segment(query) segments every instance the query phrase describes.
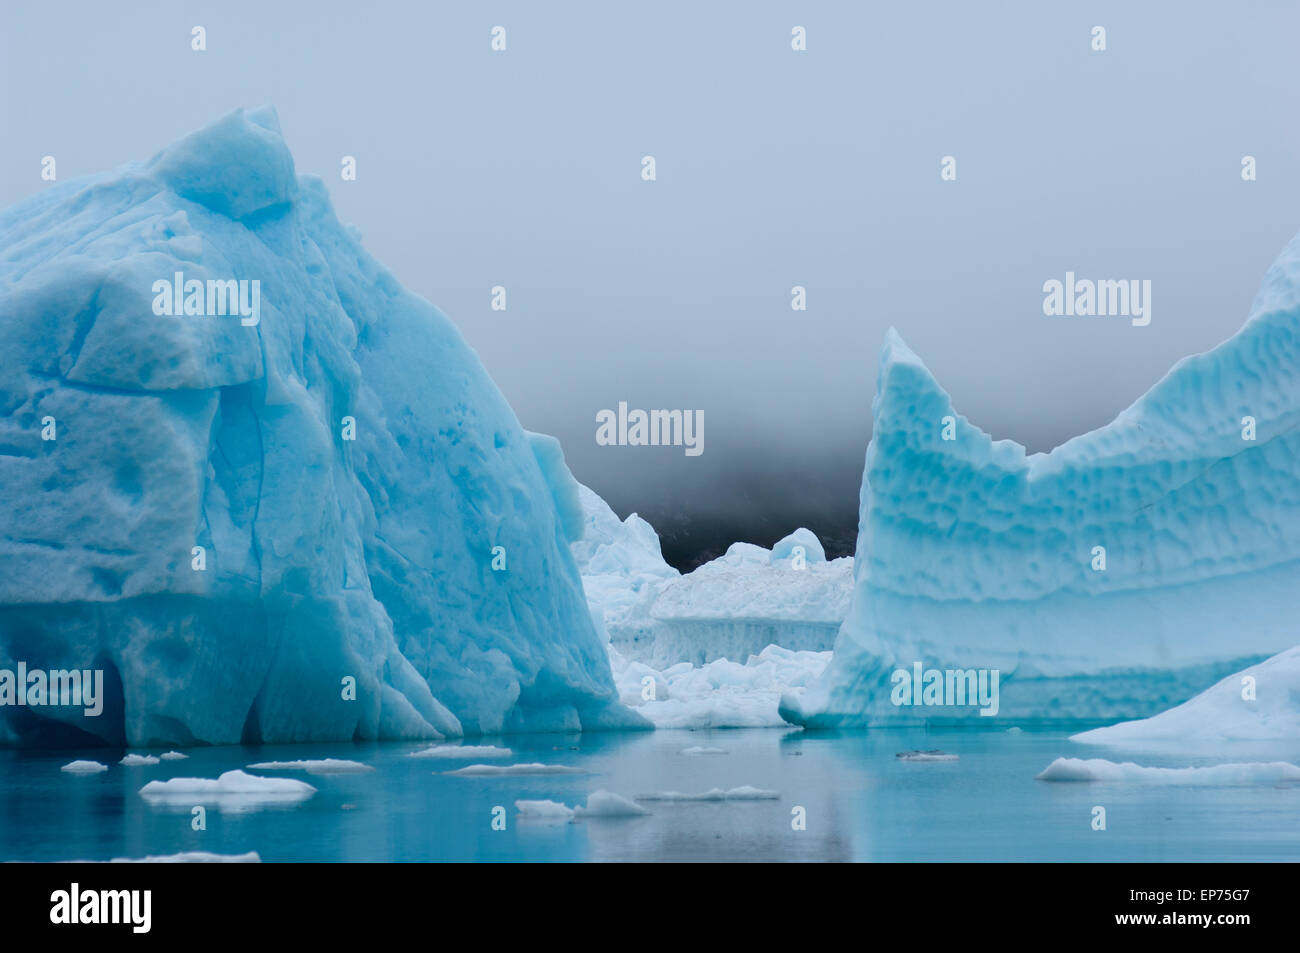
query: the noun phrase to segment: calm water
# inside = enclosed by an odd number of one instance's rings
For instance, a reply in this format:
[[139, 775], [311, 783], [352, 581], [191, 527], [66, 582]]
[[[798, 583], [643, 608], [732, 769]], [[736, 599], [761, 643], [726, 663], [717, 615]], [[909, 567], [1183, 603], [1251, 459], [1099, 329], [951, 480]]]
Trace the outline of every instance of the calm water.
[[[0, 860], [97, 860], [201, 850], [223, 853], [258, 852], [267, 861], [1026, 860], [1300, 860], [1300, 788], [1262, 785], [1234, 788], [1038, 782], [1032, 778], [1057, 756], [1091, 757], [1102, 753], [1068, 743], [1065, 732], [903, 730], [820, 736], [770, 730], [513, 737], [495, 742], [513, 747], [516, 757], [497, 762], [535, 761], [576, 766], [589, 773], [575, 776], [468, 778], [438, 774], [470, 762], [407, 758], [425, 745], [397, 743], [190, 749], [190, 759], [128, 769], [116, 764], [123, 752], [101, 749], [40, 754], [0, 751]], [[146, 781], [174, 777], [208, 777], [259, 761], [327, 758], [362, 760], [378, 770], [364, 775], [320, 777], [294, 772], [273, 774], [309, 781], [319, 792], [301, 804], [235, 812], [209, 807], [206, 832], [191, 831], [189, 806], [152, 807], [137, 792]], [[693, 792], [744, 785], [776, 790], [780, 800], [718, 803], [648, 803], [652, 816], [560, 822], [519, 817], [515, 799], [554, 799], [574, 806], [599, 787], [628, 796], [667, 790]], [[896, 751], [939, 748], [961, 757], [953, 763], [907, 763], [895, 759]], [[77, 757], [111, 764], [107, 773], [87, 777], [62, 774], [59, 767]], [[722, 747], [726, 755], [688, 756], [681, 749], [694, 745]], [[1177, 765], [1228, 760], [1179, 760], [1143, 755], [1139, 763]], [[1108, 830], [1091, 830], [1092, 806], [1106, 807]], [[492, 807], [506, 806], [508, 829], [492, 830]], [[792, 808], [806, 808], [807, 830], [792, 830]], [[1295, 761], [1299, 752], [1278, 750], [1264, 757]]]

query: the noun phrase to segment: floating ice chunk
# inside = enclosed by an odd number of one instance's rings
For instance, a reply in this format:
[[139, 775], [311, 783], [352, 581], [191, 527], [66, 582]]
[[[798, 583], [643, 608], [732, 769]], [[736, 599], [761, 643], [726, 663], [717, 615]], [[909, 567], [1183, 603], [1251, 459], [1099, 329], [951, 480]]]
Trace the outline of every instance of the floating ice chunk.
[[1129, 762], [1118, 763], [1102, 759], [1058, 758], [1036, 777], [1040, 780], [1075, 782], [1079, 781], [1201, 786], [1238, 786], [1300, 782], [1300, 767], [1286, 762], [1234, 763], [1200, 767], [1148, 767]]
[[780, 798], [778, 792], [761, 789], [752, 786], [746, 785], [731, 789], [726, 792], [726, 800], [772, 800]]
[[590, 793], [585, 806], [575, 809], [575, 816], [591, 818], [608, 818], [642, 816], [649, 815], [649, 811], [623, 796], [602, 789]]
[[752, 786], [743, 786], [727, 790], [716, 788], [700, 793], [685, 793], [670, 791], [638, 795], [634, 798], [638, 801], [680, 801], [685, 802], [716, 801], [774, 800], [780, 797], [778, 792], [760, 789]]
[[179, 760], [188, 759], [189, 756], [180, 752], [174, 751], [168, 751], [159, 756], [161, 760]]
[[511, 757], [513, 753], [510, 748], [487, 745], [436, 745], [410, 753], [409, 757], [422, 758], [463, 759], [478, 758], [504, 758]]
[[1150, 748], [1176, 747], [1180, 751], [1220, 752], [1241, 742], [1293, 742], [1300, 737], [1300, 647], [1295, 647], [1223, 679], [1205, 691], [1182, 704], [1147, 719], [1125, 722], [1076, 734], [1070, 740], [1084, 744]]
[[897, 753], [896, 758], [903, 761], [916, 762], [948, 762], [960, 760], [957, 754], [950, 754], [937, 749], [933, 750], [925, 751], [917, 750]]
[[681, 750], [681, 754], [686, 755], [718, 755], [727, 754], [727, 750], [717, 747], [695, 746], [691, 746]]
[[85, 760], [75, 760], [62, 766], [60, 770], [67, 773], [73, 774], [84, 775], [100, 773], [108, 770], [108, 766], [97, 761]]
[[155, 780], [142, 787], [139, 792], [146, 800], [156, 803], [203, 804], [216, 804], [219, 808], [237, 811], [250, 809], [265, 804], [270, 805], [296, 803], [311, 797], [317, 790], [310, 785], [294, 779], [258, 777], [236, 769], [222, 773], [217, 779], [191, 778], [175, 778], [167, 781]]
[[589, 794], [586, 805], [572, 808], [562, 803], [551, 800], [516, 800], [515, 805], [519, 815], [526, 817], [553, 819], [611, 818], [641, 816], [649, 815], [649, 811], [623, 796], [601, 789]]
[[202, 851], [188, 851], [169, 855], [147, 856], [139, 859], [119, 858], [114, 858], [111, 863], [262, 863], [259, 852], [251, 851], [241, 854], [226, 855]]
[[262, 863], [260, 856], [256, 851], [228, 855], [202, 851], [186, 851], [167, 855], [152, 855], [140, 858], [113, 858], [108, 861], [93, 861], [75, 860], [68, 863], [237, 863]]
[[255, 763], [247, 766], [248, 770], [277, 771], [286, 771], [301, 770], [313, 775], [354, 774], [371, 772], [375, 770], [372, 766], [352, 760], [327, 758], [318, 760], [272, 761]]
[[572, 819], [575, 813], [574, 809], [562, 803], [551, 800], [515, 800], [516, 809], [520, 816], [533, 818], [554, 819]]
[[160, 758], [152, 755], [132, 753], [127, 753], [118, 763], [123, 766], [138, 766], [151, 765], [160, 763]]
[[522, 763], [513, 765], [499, 765], [477, 764], [442, 773], [447, 775], [469, 777], [526, 776], [533, 775], [574, 775], [587, 773], [584, 769], [563, 765], [551, 765], [540, 763]]

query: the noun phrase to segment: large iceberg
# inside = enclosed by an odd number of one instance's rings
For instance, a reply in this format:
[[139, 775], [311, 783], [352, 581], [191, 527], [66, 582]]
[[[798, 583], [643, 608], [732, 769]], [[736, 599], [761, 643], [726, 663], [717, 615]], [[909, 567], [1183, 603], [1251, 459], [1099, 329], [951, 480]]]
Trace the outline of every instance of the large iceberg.
[[338, 223], [322, 180], [297, 174], [272, 109], [235, 112], [140, 163], [54, 186], [0, 214], [0, 669], [103, 670], [105, 705], [98, 718], [71, 707], [6, 706], [0, 712], [0, 744], [104, 742], [139, 746], [448, 736], [505, 730], [585, 729], [645, 724], [618, 704], [604, 646], [590, 618], [570, 545], [583, 530], [577, 488], [553, 439], [527, 433], [460, 334], [442, 313], [406, 289], [362, 249], [357, 232]]
[[1141, 719], [1178, 703], [1230, 673], [1296, 644], [1300, 600], [1300, 239], [1295, 239], [1272, 266], [1242, 330], [1217, 348], [1185, 359], [1110, 424], [1042, 454], [1028, 455], [1018, 443], [994, 439], [956, 413], [946, 392], [892, 328], [883, 347], [862, 489], [852, 605], [824, 677], [800, 696], [783, 699], [782, 713], [791, 723], [818, 727], [977, 718], [976, 706], [895, 705], [896, 671], [1000, 672], [1000, 722]]

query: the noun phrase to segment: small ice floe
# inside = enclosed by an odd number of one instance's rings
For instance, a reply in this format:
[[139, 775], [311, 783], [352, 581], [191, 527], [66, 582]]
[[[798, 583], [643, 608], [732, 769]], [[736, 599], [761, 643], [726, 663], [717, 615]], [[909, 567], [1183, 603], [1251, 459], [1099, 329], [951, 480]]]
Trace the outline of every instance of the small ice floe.
[[896, 758], [903, 761], [916, 762], [948, 762], [960, 760], [957, 754], [950, 754], [938, 749], [916, 750], [896, 753]]
[[650, 812], [633, 801], [615, 793], [601, 789], [589, 794], [586, 806], [577, 808], [574, 813], [579, 817], [600, 818], [612, 818], [642, 816], [648, 815]]
[[487, 745], [435, 745], [409, 754], [410, 757], [421, 758], [469, 759], [487, 759], [511, 757], [513, 753], [510, 748]]
[[511, 765], [499, 765], [477, 764], [442, 773], [446, 775], [468, 777], [480, 777], [546, 775], [574, 775], [587, 773], [584, 769], [562, 765], [551, 765], [540, 763], [522, 763]]
[[118, 763], [123, 766], [138, 766], [151, 765], [160, 763], [160, 757], [145, 754], [127, 753]]
[[570, 807], [562, 803], [550, 800], [516, 800], [515, 805], [520, 816], [553, 820], [575, 820], [583, 818], [598, 818], [607, 819], [645, 816], [651, 813], [633, 801], [618, 794], [602, 789], [589, 794], [585, 806]]
[[548, 820], [571, 820], [574, 815], [574, 809], [562, 803], [550, 800], [515, 800], [515, 807], [520, 817], [536, 818]]
[[262, 863], [260, 856], [256, 851], [239, 854], [226, 855], [202, 851], [187, 851], [166, 855], [152, 855], [141, 858], [113, 858], [108, 861], [86, 861], [82, 860], [66, 861], [70, 863], [228, 863]]
[[699, 755], [720, 755], [727, 754], [726, 750], [718, 747], [691, 746], [681, 750], [681, 754], [694, 756]]
[[719, 802], [723, 801], [774, 800], [779, 798], [779, 792], [761, 789], [751, 786], [742, 786], [726, 790], [716, 788], [700, 793], [684, 793], [671, 791], [637, 795], [634, 800], [641, 801]]
[[308, 799], [317, 792], [311, 785], [294, 779], [258, 777], [236, 769], [222, 773], [217, 779], [191, 778], [176, 778], [165, 781], [151, 781], [140, 789], [139, 793], [148, 801], [159, 804], [215, 804], [219, 809], [235, 811], [248, 810], [265, 805], [293, 804]]
[[375, 770], [372, 766], [352, 760], [327, 758], [316, 760], [276, 761], [261, 762], [248, 765], [248, 770], [274, 771], [296, 771], [300, 770], [313, 775], [357, 774], [371, 772]]
[[1300, 783], [1300, 767], [1287, 762], [1230, 763], [1210, 766], [1173, 768], [1143, 766], [1130, 762], [1118, 763], [1103, 759], [1058, 758], [1037, 776], [1037, 780], [1080, 782], [1114, 782], [1170, 785], [1213, 786], [1240, 786], [1260, 784]]
[[87, 775], [100, 773], [108, 770], [108, 766], [99, 762], [90, 760], [75, 760], [62, 766], [60, 770], [66, 773], [80, 775]]
[[159, 756], [161, 760], [181, 760], [186, 759], [190, 756], [173, 750], [166, 752]]

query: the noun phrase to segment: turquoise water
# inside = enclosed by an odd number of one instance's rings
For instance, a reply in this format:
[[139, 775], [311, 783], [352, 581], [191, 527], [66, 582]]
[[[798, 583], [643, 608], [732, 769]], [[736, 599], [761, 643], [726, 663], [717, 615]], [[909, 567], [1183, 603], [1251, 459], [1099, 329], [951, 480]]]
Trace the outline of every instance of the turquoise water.
[[[735, 860], [847, 861], [1036, 860], [1061, 861], [1300, 861], [1300, 786], [1196, 787], [1038, 782], [1033, 777], [1057, 756], [1125, 758], [1069, 743], [1064, 732], [950, 731], [896, 730], [822, 736], [774, 730], [530, 736], [485, 740], [512, 747], [516, 757], [497, 762], [536, 761], [581, 767], [583, 775], [486, 778], [449, 777], [440, 773], [470, 763], [409, 758], [422, 744], [346, 744], [189, 749], [190, 759], [132, 768], [116, 765], [123, 752], [97, 749], [38, 753], [0, 751], [0, 860], [98, 860], [199, 850], [230, 854], [256, 850], [265, 861], [650, 861]], [[305, 779], [319, 791], [304, 803], [236, 812], [208, 808], [206, 831], [192, 831], [190, 807], [154, 807], [137, 793], [144, 782], [173, 777], [208, 777], [258, 761], [330, 758], [360, 760], [377, 768], [372, 774], [321, 777], [278, 771], [273, 776]], [[744, 785], [778, 791], [779, 800], [712, 803], [648, 803], [652, 816], [562, 822], [519, 817], [515, 799], [550, 799], [578, 805], [598, 787], [628, 796], [670, 790], [690, 793]], [[961, 756], [955, 763], [908, 763], [894, 757], [898, 751], [935, 748]], [[109, 763], [107, 773], [82, 778], [58, 770], [76, 757]], [[1232, 761], [1143, 756], [1139, 763], [1174, 766]], [[1293, 750], [1252, 753], [1251, 760], [1298, 760]], [[724, 748], [725, 755], [684, 755], [681, 749], [698, 745]], [[1107, 808], [1107, 831], [1092, 831], [1093, 806]], [[493, 830], [492, 810], [505, 806], [507, 829]], [[805, 808], [806, 830], [792, 829], [795, 806]]]

